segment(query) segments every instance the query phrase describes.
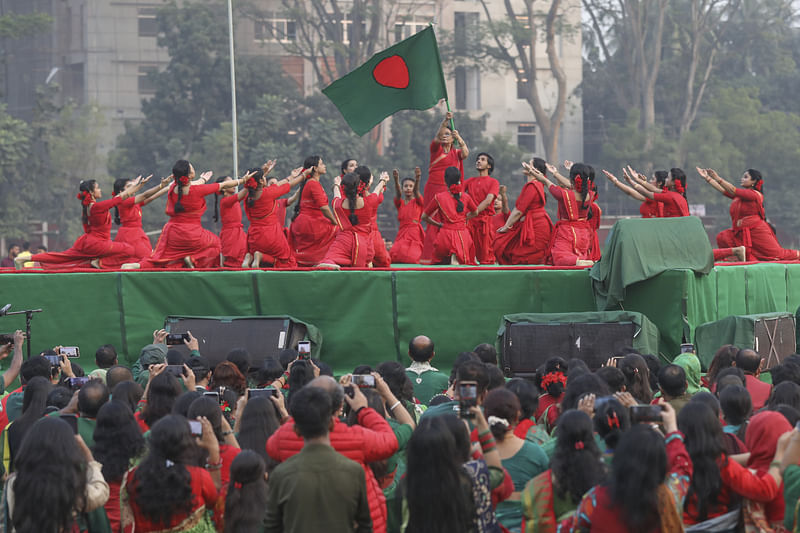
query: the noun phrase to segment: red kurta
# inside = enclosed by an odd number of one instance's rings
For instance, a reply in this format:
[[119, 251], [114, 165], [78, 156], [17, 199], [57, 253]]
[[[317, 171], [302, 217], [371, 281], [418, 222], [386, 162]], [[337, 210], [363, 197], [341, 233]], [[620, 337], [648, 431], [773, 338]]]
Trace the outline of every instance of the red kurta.
[[548, 255], [552, 264], [556, 266], [575, 266], [578, 260], [592, 260], [592, 245], [596, 241], [595, 232], [587, 220], [587, 216], [591, 209], [591, 201], [586, 203], [577, 201], [573, 190], [552, 185], [549, 189], [551, 193], [558, 202], [558, 212], [559, 220], [554, 229], [549, 247]]
[[448, 261], [453, 253], [460, 264], [475, 265], [475, 249], [466, 222], [466, 215], [475, 210], [476, 205], [472, 198], [466, 193], [461, 193], [461, 200], [463, 207], [461, 212], [457, 212], [457, 201], [448, 191], [436, 195], [433, 203], [424, 212], [430, 217], [436, 217], [442, 221], [443, 226], [439, 230], [434, 245], [432, 264], [440, 264]]
[[211, 268], [219, 266], [220, 241], [218, 236], [202, 227], [201, 218], [206, 209], [205, 196], [216, 193], [219, 189], [219, 183], [191, 185], [188, 193], [182, 195], [181, 202], [184, 210], [179, 213], [175, 211], [178, 195], [173, 182], [167, 196], [166, 214], [171, 218], [165, 225], [152, 256], [148, 259], [141, 262], [141, 268], [182, 268], [184, 257], [190, 257], [196, 268]]
[[[477, 260], [481, 264], [495, 264], [493, 245], [495, 234], [492, 230], [491, 221], [495, 213], [493, 200], [481, 213], [468, 221], [468, 226], [476, 251]], [[465, 192], [469, 194], [477, 204], [482, 203], [489, 194], [493, 194], [496, 199], [499, 195], [499, 181], [489, 176], [480, 176], [467, 179], [464, 183]]]
[[800, 260], [800, 251], [785, 249], [781, 247], [770, 227], [766, 222], [763, 206], [763, 195], [759, 192], [752, 189], [736, 188], [736, 193], [732, 195], [725, 195], [733, 198], [730, 209], [732, 228], [724, 230], [717, 235], [717, 243], [720, 248], [728, 248], [745, 245], [747, 260], [754, 259], [761, 261], [788, 260]]
[[[378, 227], [377, 220], [377, 210], [378, 206], [383, 200], [383, 193], [379, 194], [380, 200], [376, 206], [374, 212], [370, 216], [371, 241], [373, 245], [374, 253], [372, 262], [374, 267], [381, 268], [387, 268], [391, 266], [391, 260], [388, 252], [386, 248], [386, 244]], [[368, 196], [375, 196], [372, 194]]]
[[220, 218], [222, 225], [220, 232], [221, 252], [224, 258], [223, 267], [241, 267], [243, 261], [247, 250], [247, 235], [243, 229], [242, 218], [241, 204], [236, 193], [232, 195], [220, 198], [219, 203]]
[[543, 264], [546, 258], [553, 227], [552, 222], [544, 207], [546, 202], [544, 187], [540, 182], [533, 180], [526, 183], [521, 192], [515, 204], [515, 208], [524, 214], [522, 218], [516, 222], [507, 233], [497, 233], [495, 228], [494, 254], [499, 264]]
[[134, 249], [134, 255], [137, 260], [149, 257], [152, 253], [152, 246], [150, 240], [143, 230], [142, 223], [142, 215], [141, 204], [137, 204], [134, 197], [130, 197], [117, 206], [121, 224], [113, 241], [130, 244]]
[[[447, 153], [437, 141], [432, 141], [430, 145], [430, 160], [428, 178], [425, 184], [423, 194], [424, 209], [427, 210], [434, 201], [437, 194], [448, 191], [444, 180], [444, 174], [446, 169], [451, 166], [458, 168], [463, 179], [463, 171], [462, 150], [451, 147]], [[430, 264], [432, 259], [434, 246], [439, 228], [432, 224], [427, 225], [420, 263]]]
[[420, 262], [425, 234], [421, 224], [421, 217], [423, 210], [423, 200], [419, 198], [414, 198], [405, 204], [400, 198], [395, 197], [394, 203], [398, 211], [398, 217], [399, 227], [397, 235], [391, 249], [391, 263], [408, 263], [415, 264]]
[[297, 263], [301, 266], [314, 266], [321, 261], [337, 233], [337, 227], [330, 222], [322, 212], [320, 208], [328, 204], [328, 198], [321, 184], [315, 180], [308, 180], [303, 188], [300, 200], [300, 212], [291, 224], [290, 229], [290, 244]]
[[643, 218], [660, 218], [664, 217], [664, 213], [663, 204], [651, 199], [647, 198], [642, 202], [639, 209], [640, 213]]
[[271, 262], [277, 268], [293, 268], [297, 265], [287, 240], [284, 228], [286, 208], [286, 199], [278, 199], [278, 197], [289, 192], [291, 187], [289, 183], [281, 185], [275, 185], [264, 187], [259, 198], [255, 199], [251, 207], [245, 199], [245, 211], [250, 222], [247, 238], [248, 253], [260, 252], [264, 255], [264, 261]]
[[374, 253], [371, 227], [369, 222], [371, 214], [376, 210], [383, 196], [371, 194], [364, 198], [364, 206], [354, 211], [359, 220], [358, 224], [354, 226], [350, 222], [349, 217], [351, 213], [350, 209], [344, 209], [342, 205], [344, 198], [334, 198], [334, 214], [341, 229], [336, 235], [325, 256], [320, 263], [361, 268], [365, 268], [372, 260]]
[[677, 217], [688, 216], [690, 215], [686, 198], [681, 194], [677, 192], [669, 190], [661, 193], [654, 193], [654, 200], [663, 205], [663, 217]]
[[110, 230], [112, 222], [109, 210], [123, 202], [122, 197], [118, 196], [107, 200], [93, 203], [89, 206], [88, 220], [84, 225], [84, 234], [78, 238], [70, 249], [62, 252], [49, 252], [32, 255], [30, 261], [39, 262], [44, 269], [64, 269], [84, 267], [90, 267], [92, 260], [99, 259], [101, 267], [117, 267], [123, 263], [136, 260], [134, 248], [130, 244], [121, 242], [113, 242], [110, 237]]

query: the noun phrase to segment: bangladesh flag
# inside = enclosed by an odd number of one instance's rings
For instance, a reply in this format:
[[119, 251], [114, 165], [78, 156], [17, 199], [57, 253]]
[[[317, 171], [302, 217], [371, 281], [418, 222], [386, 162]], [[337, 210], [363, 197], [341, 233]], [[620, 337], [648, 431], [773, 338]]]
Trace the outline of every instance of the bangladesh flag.
[[391, 47], [376, 54], [360, 67], [332, 83], [322, 91], [336, 106], [352, 129], [359, 135], [363, 135], [387, 117], [400, 110], [407, 109], [425, 110], [437, 104], [440, 99], [448, 99], [437, 43], [432, 25]]

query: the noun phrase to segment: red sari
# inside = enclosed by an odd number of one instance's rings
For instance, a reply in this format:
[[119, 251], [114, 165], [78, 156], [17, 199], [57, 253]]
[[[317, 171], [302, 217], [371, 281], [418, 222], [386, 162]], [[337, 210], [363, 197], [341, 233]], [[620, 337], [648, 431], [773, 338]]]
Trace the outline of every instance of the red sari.
[[462, 212], [457, 212], [457, 201], [450, 192], [443, 192], [436, 195], [434, 201], [424, 212], [432, 218], [436, 215], [442, 222], [443, 226], [439, 229], [434, 244], [432, 261], [434, 265], [446, 262], [454, 254], [460, 264], [475, 265], [475, 249], [467, 225], [466, 215], [476, 209], [476, 204], [468, 194], [462, 193], [460, 198], [463, 205]]
[[44, 269], [52, 269], [89, 268], [92, 260], [99, 259], [100, 266], [106, 268], [115, 268], [124, 263], [136, 260], [134, 248], [128, 243], [112, 241], [110, 235], [112, 221], [109, 210], [121, 204], [123, 200], [119, 195], [107, 200], [92, 203], [88, 208], [89, 212], [87, 221], [84, 225], [84, 234], [78, 238], [70, 249], [62, 252], [49, 252], [31, 255], [30, 261], [39, 262]]
[[546, 198], [543, 183], [533, 180], [525, 184], [515, 204], [515, 208], [524, 214], [507, 233], [497, 233], [495, 228], [494, 254], [499, 264], [543, 264], [546, 258], [553, 227], [550, 217], [545, 210]]
[[149, 257], [152, 253], [152, 246], [149, 239], [143, 230], [141, 205], [135, 202], [135, 197], [131, 197], [121, 202], [117, 207], [121, 223], [116, 235], [114, 242], [128, 243], [134, 248], [134, 257], [138, 259]]
[[[391, 266], [391, 261], [389, 253], [386, 248], [386, 244], [378, 227], [377, 220], [377, 205], [374, 212], [371, 216], [370, 223], [371, 236], [374, 252], [373, 260], [372, 261], [374, 267], [383, 268], [387, 268]], [[383, 198], [383, 194], [380, 194], [380, 203], [382, 203]]]
[[176, 213], [175, 208], [178, 198], [174, 182], [170, 187], [167, 197], [166, 214], [171, 218], [165, 225], [152, 256], [141, 262], [141, 268], [183, 268], [185, 257], [190, 257], [195, 267], [202, 268], [218, 267], [221, 247], [219, 237], [215, 234], [203, 228], [201, 224], [201, 218], [206, 209], [205, 196], [218, 192], [220, 187], [219, 183], [191, 185], [188, 193], [182, 195], [181, 204], [185, 210]]
[[654, 200], [663, 206], [663, 217], [677, 217], [688, 216], [690, 215], [686, 198], [681, 194], [674, 191], [666, 190], [665, 192], [659, 193], [654, 193]]
[[559, 219], [554, 229], [550, 242], [548, 254], [551, 264], [558, 266], [575, 266], [578, 260], [592, 260], [592, 247], [596, 239], [596, 234], [588, 220], [588, 214], [591, 210], [593, 199], [591, 192], [589, 202], [577, 202], [574, 190], [551, 185], [549, 189], [551, 193], [558, 202], [558, 213]]
[[250, 222], [247, 238], [247, 252], [252, 253], [259, 252], [263, 254], [265, 262], [271, 257], [271, 262], [277, 268], [295, 268], [297, 264], [289, 246], [284, 229], [286, 206], [286, 199], [278, 199], [278, 197], [289, 192], [291, 186], [288, 182], [282, 185], [275, 185], [264, 187], [259, 198], [255, 199], [252, 206], [245, 199], [245, 211]]
[[395, 197], [394, 202], [398, 212], [399, 229], [390, 253], [392, 263], [408, 263], [415, 264], [420, 262], [425, 234], [420, 221], [423, 210], [423, 199], [415, 197], [405, 204], [402, 199]]
[[664, 217], [664, 212], [663, 205], [655, 200], [647, 198], [641, 204], [639, 210], [642, 218], [660, 218]]
[[800, 260], [800, 251], [783, 249], [780, 245], [770, 227], [765, 220], [765, 214], [763, 206], [763, 195], [754, 189], [736, 188], [735, 195], [725, 194], [733, 199], [730, 209], [732, 228], [724, 230], [717, 235], [717, 243], [720, 248], [745, 247], [747, 259], [755, 259], [761, 261], [790, 260]]
[[330, 222], [321, 211], [321, 207], [328, 205], [328, 198], [321, 184], [316, 180], [307, 180], [303, 188], [300, 200], [300, 212], [291, 224], [290, 229], [290, 244], [297, 263], [301, 266], [313, 266], [320, 263], [336, 234], [337, 227]]
[[332, 265], [361, 268], [366, 268], [373, 259], [374, 252], [371, 228], [369, 223], [370, 217], [382, 200], [382, 195], [371, 194], [364, 198], [364, 207], [353, 210], [358, 219], [358, 225], [352, 225], [349, 218], [351, 210], [342, 208], [343, 198], [335, 198], [333, 203], [334, 213], [341, 230], [337, 232], [335, 238], [320, 263]]
[[[468, 227], [475, 246], [477, 260], [481, 264], [494, 264], [496, 259], [493, 250], [493, 242], [496, 234], [492, 229], [492, 218], [495, 213], [493, 200], [481, 213], [468, 221]], [[493, 194], [496, 199], [499, 195], [499, 181], [489, 176], [480, 176], [470, 178], [464, 182], [465, 192], [469, 194], [476, 203], [480, 204], [489, 194]]]
[[[423, 198], [424, 211], [428, 209], [434, 202], [437, 195], [448, 190], [444, 180], [444, 174], [446, 169], [451, 166], [458, 168], [463, 178], [463, 171], [462, 150], [451, 147], [448, 152], [444, 152], [441, 144], [434, 140], [430, 145], [430, 159], [428, 177], [424, 187]], [[421, 258], [419, 262], [423, 264], [431, 264], [434, 246], [439, 229], [436, 225], [428, 224], [426, 229]]]
[[238, 195], [235, 193], [232, 195], [220, 198], [219, 203], [219, 208], [220, 218], [222, 225], [220, 232], [221, 252], [224, 258], [223, 267], [241, 267], [243, 261], [247, 250], [247, 235], [243, 229], [241, 205]]

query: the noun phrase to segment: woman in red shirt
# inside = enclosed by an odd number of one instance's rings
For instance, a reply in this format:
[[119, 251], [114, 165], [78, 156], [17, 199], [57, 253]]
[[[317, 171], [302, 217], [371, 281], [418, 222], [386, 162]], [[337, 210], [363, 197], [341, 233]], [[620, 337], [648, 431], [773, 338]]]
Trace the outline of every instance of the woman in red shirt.
[[[504, 225], [497, 230], [497, 235], [494, 242], [494, 254], [499, 264], [544, 264], [546, 258], [548, 246], [552, 235], [553, 224], [545, 209], [546, 197], [543, 184], [538, 181], [531, 173], [525, 170], [527, 181]], [[545, 176], [547, 171], [545, 160], [534, 157], [532, 165]]]
[[[750, 168], [743, 174], [738, 187], [720, 177], [714, 170], [697, 168], [698, 172], [712, 187], [733, 200], [730, 209], [732, 227], [717, 234], [717, 243], [721, 250], [743, 246], [746, 258], [762, 261], [773, 261], [780, 260], [793, 261], [800, 260], [800, 251], [781, 248], [772, 229], [766, 221], [764, 206], [763, 185], [764, 180], [760, 172]], [[715, 260], [724, 252], [715, 250]]]
[[475, 248], [467, 224], [467, 220], [475, 215], [476, 204], [467, 193], [462, 193], [461, 178], [461, 173], [457, 167], [447, 167], [444, 178], [449, 191], [438, 193], [422, 215], [422, 220], [439, 228], [434, 244], [432, 264], [441, 264], [449, 261], [449, 264], [462, 264], [475, 265]]
[[[632, 185], [627, 185], [619, 180], [615, 175], [603, 169], [603, 172], [612, 184], [633, 198], [641, 202], [639, 210], [642, 218], [659, 218], [664, 217], [664, 212], [663, 205], [656, 201], [645, 196], [637, 191], [633, 186], [633, 179], [626, 168], [622, 168], [625, 179]], [[656, 170], [647, 183], [653, 190], [660, 191], [665, 188], [665, 183], [668, 175], [668, 171]]]
[[107, 200], [99, 201], [102, 196], [102, 190], [95, 180], [87, 180], [80, 183], [78, 198], [81, 202], [84, 234], [77, 239], [71, 248], [63, 252], [48, 252], [36, 254], [24, 260], [38, 262], [45, 269], [64, 269], [85, 267], [104, 268], [107, 264], [117, 266], [136, 259], [134, 247], [127, 243], [111, 241], [110, 230], [112, 221], [109, 211], [134, 195], [147, 180], [140, 177], [133, 180], [130, 188]]
[[[237, 191], [233, 188], [226, 188], [215, 193], [215, 209], [214, 222], [219, 222], [221, 217], [222, 225], [219, 235], [221, 248], [222, 262], [221, 266], [230, 268], [242, 266], [247, 249], [247, 233], [243, 230], [242, 220], [241, 201], [247, 190]], [[217, 179], [215, 183], [221, 183], [231, 180], [230, 176], [225, 176]], [[261, 172], [261, 169], [249, 169], [248, 172]]]
[[403, 178], [402, 183], [402, 192], [399, 177], [399, 173], [395, 168], [393, 175], [395, 186], [395, 193], [394, 204], [398, 211], [399, 229], [390, 251], [392, 263], [406, 263], [415, 264], [420, 262], [425, 234], [421, 224], [421, 216], [423, 212], [423, 198], [419, 191], [419, 185], [421, 174], [420, 168], [416, 166], [414, 178]]
[[321, 261], [334, 238], [338, 227], [333, 212], [328, 204], [328, 198], [320, 182], [320, 177], [326, 173], [327, 169], [321, 157], [317, 156], [310, 156], [305, 159], [303, 166], [304, 170], [311, 169], [306, 179], [301, 185], [299, 202], [295, 207], [293, 219], [290, 228], [290, 244], [294, 257], [300, 266], [314, 266]]
[[[128, 505], [131, 513], [123, 513], [123, 527], [128, 526], [131, 515], [136, 532], [171, 531], [206, 531], [214, 529], [206, 515], [207, 510], [215, 511], [215, 521], [222, 518], [218, 514], [222, 507], [220, 470], [222, 465], [218, 443], [211, 425], [206, 419], [201, 420], [201, 436], [196, 441], [190, 430], [189, 422], [180, 415], [168, 415], [153, 426], [148, 442], [149, 452], [140, 465], [129, 471], [122, 496], [123, 505]], [[208, 453], [206, 468], [195, 466], [200, 451], [197, 445]]]
[[[134, 249], [134, 257], [138, 260], [149, 257], [152, 253], [152, 246], [149, 238], [145, 233], [142, 226], [142, 207], [167, 193], [170, 178], [162, 178], [161, 183], [156, 187], [137, 195], [129, 197], [115, 208], [114, 223], [120, 226], [113, 241], [131, 244]], [[121, 178], [114, 181], [113, 192], [115, 197], [132, 186], [132, 180], [125, 178]]]
[[220, 471], [221, 481], [223, 489], [227, 486], [230, 480], [230, 468], [234, 459], [241, 451], [238, 443], [226, 419], [223, 417], [219, 402], [207, 396], [203, 396], [196, 399], [190, 404], [187, 415], [188, 420], [199, 420], [205, 417], [211, 425], [213, 433], [218, 442], [220, 458], [223, 464]]
[[690, 215], [686, 195], [686, 176], [682, 169], [678, 168], [671, 168], [665, 182], [665, 190], [659, 191], [655, 186], [648, 183], [644, 175], [632, 171], [633, 185], [634, 190], [646, 198], [663, 204], [663, 217], [681, 217]]
[[178, 160], [172, 168], [172, 177], [174, 182], [170, 187], [167, 197], [166, 214], [171, 218], [164, 227], [153, 254], [137, 265], [129, 265], [133, 268], [179, 268], [183, 266], [191, 268], [210, 268], [219, 266], [220, 244], [218, 236], [202, 227], [201, 218], [206, 208], [205, 196], [240, 185], [249, 178], [249, 173], [240, 179], [234, 179], [220, 183], [206, 184], [213, 174], [209, 171], [201, 175], [202, 184], [193, 184], [195, 169], [187, 160]]

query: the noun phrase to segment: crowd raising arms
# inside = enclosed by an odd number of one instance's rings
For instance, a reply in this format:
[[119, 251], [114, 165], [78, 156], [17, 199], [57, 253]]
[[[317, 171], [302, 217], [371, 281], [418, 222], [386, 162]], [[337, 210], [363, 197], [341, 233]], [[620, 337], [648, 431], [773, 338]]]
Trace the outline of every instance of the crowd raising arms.
[[[569, 177], [562, 175], [556, 167], [537, 157], [521, 165], [527, 181], [511, 208], [504, 185], [491, 175], [495, 167], [492, 155], [482, 152], [475, 159], [477, 176], [465, 179], [462, 162], [471, 152], [457, 130], [450, 130], [452, 114], [447, 113], [431, 143], [428, 176], [422, 192], [422, 170], [416, 166], [413, 177], [402, 178], [397, 168], [392, 172], [399, 229], [389, 251], [377, 225], [377, 210], [390, 177], [384, 170], [373, 191], [371, 170], [350, 158], [341, 163], [342, 174], [334, 179], [332, 202], [319, 181], [328, 170], [321, 156], [311, 156], [282, 180], [269, 177], [277, 162], [272, 159], [238, 179], [225, 177], [210, 185], [211, 171], [196, 178], [193, 166], [186, 160], [176, 161], [171, 175], [147, 191], [138, 192], [151, 177], [115, 180], [113, 198], [101, 201], [102, 192], [94, 179], [81, 183], [79, 196], [83, 211], [84, 233], [68, 251], [37, 254], [27, 259], [46, 269], [95, 268], [205, 268], [388, 267], [392, 264], [423, 264], [592, 266], [601, 256], [597, 233], [601, 216], [592, 166], [564, 160]], [[697, 167], [698, 174], [713, 188], [731, 199], [732, 227], [718, 234], [714, 260], [800, 260], [800, 251], [782, 249], [765, 217], [762, 173], [750, 168], [743, 174], [738, 188], [712, 169]], [[641, 203], [642, 218], [688, 217], [687, 176], [682, 169], [656, 170], [649, 179], [629, 166], [622, 169], [623, 181], [607, 170], [601, 171], [614, 186]], [[168, 220], [153, 251], [142, 227], [141, 207], [166, 194]], [[202, 228], [201, 221], [208, 194], [215, 194], [215, 221], [223, 222], [219, 236]], [[546, 211], [546, 189], [557, 203], [558, 219], [554, 225]], [[112, 207], [119, 230], [112, 242], [110, 232]], [[292, 222], [286, 225], [285, 209], [295, 204]], [[345, 182], [352, 183], [354, 199], [347, 198]], [[246, 232], [242, 224], [242, 206], [250, 225]], [[333, 253], [328, 254], [340, 233], [352, 234], [341, 237]], [[296, 185], [300, 185], [290, 197], [286, 197]]]

